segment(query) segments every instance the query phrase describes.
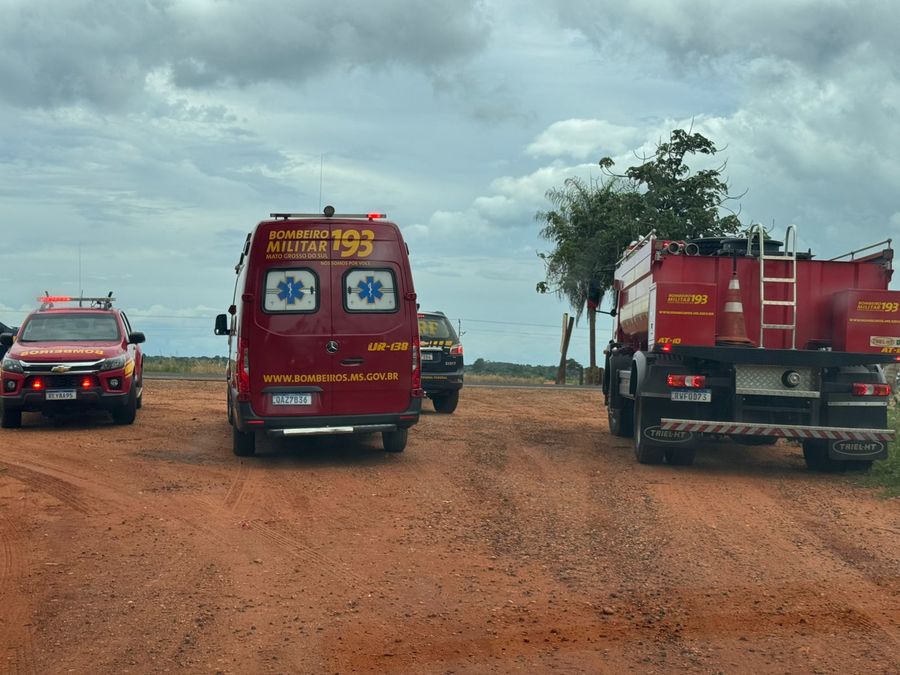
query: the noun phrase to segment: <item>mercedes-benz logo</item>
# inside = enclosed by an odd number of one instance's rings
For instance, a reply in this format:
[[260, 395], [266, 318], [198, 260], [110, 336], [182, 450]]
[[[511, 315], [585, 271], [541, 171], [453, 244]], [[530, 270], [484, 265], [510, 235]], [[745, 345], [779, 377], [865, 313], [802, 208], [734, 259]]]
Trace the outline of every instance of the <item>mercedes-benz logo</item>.
[[338, 342], [331, 339], [326, 345], [326, 349], [328, 352], [333, 354], [337, 352], [339, 348]]

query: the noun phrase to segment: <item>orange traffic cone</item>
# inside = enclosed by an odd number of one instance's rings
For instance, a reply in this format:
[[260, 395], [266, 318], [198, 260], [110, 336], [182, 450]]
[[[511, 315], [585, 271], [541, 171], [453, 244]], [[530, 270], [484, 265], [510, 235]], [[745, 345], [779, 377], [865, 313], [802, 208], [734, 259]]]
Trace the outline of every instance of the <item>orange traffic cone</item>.
[[740, 288], [738, 277], [735, 271], [729, 284], [725, 299], [724, 307], [721, 317], [721, 330], [717, 337], [716, 343], [721, 344], [743, 346], [753, 346], [753, 342], [748, 337], [746, 332]]

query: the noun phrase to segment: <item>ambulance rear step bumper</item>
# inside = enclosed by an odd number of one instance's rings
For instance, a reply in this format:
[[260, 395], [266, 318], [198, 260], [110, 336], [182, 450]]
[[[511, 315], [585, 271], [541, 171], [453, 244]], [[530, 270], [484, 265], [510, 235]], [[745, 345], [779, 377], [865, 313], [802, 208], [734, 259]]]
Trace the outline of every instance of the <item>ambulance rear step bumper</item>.
[[294, 436], [307, 436], [330, 435], [372, 433], [388, 431], [396, 431], [399, 427], [394, 424], [371, 424], [370, 425], [330, 426], [277, 429], [271, 429], [266, 431], [269, 436], [285, 437]]
[[697, 420], [687, 420], [663, 418], [660, 422], [660, 429], [670, 431], [751, 436], [762, 436], [798, 439], [849, 440], [864, 441], [878, 441], [891, 442], [895, 436], [895, 430], [796, 425], [745, 423]]

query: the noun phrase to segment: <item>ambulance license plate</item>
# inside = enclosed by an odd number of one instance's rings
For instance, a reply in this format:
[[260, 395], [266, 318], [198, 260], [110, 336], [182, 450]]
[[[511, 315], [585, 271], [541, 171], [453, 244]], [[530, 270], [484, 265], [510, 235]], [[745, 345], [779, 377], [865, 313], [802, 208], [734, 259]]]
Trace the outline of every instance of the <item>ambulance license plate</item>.
[[711, 389], [678, 389], [671, 391], [671, 401], [694, 402], [711, 402]]
[[294, 406], [311, 405], [312, 401], [312, 394], [308, 393], [281, 393], [279, 394], [272, 394], [272, 404], [279, 406]]
[[77, 396], [75, 390], [46, 390], [46, 400], [76, 400]]

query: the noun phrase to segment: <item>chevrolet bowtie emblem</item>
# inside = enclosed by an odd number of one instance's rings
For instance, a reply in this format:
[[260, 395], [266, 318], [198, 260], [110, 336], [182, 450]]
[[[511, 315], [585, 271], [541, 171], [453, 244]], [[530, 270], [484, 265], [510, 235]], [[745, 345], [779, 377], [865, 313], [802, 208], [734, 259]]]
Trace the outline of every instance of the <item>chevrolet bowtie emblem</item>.
[[57, 365], [52, 368], [50, 372], [57, 373], [65, 373], [71, 370], [71, 366], [65, 365]]

